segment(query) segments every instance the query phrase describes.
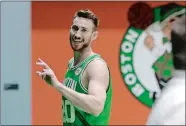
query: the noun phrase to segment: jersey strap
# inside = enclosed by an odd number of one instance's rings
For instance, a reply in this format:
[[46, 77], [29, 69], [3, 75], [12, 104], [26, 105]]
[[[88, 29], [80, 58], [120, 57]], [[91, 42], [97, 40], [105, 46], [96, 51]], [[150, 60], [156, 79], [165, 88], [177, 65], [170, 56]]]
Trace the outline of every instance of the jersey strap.
[[95, 55], [90, 56], [84, 64], [83, 63], [81, 69], [82, 67], [82, 69], [79, 80], [79, 83], [82, 89], [87, 93], [88, 93], [88, 90], [84, 85], [82, 81], [82, 76], [89, 63], [96, 59], [100, 59], [100, 56], [97, 54], [93, 54]]

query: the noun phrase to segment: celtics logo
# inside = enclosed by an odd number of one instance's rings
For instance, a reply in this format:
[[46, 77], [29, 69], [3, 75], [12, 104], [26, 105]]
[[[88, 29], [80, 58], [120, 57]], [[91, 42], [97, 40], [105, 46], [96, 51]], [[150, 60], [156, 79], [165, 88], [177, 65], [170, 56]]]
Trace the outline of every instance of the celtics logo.
[[125, 84], [129, 90], [137, 99], [148, 107], [152, 107], [154, 102], [160, 95], [162, 90], [166, 85], [172, 77], [172, 73], [174, 69], [172, 58], [172, 49], [171, 26], [170, 28], [171, 23], [185, 13], [185, 8], [179, 5], [173, 3], [165, 5], [160, 6], [155, 8], [151, 8], [148, 4], [141, 2], [135, 4], [129, 9], [128, 18], [130, 25], [125, 34], [122, 40], [120, 47], [120, 70]]
[[80, 68], [79, 68], [75, 71], [75, 75], [79, 75], [82, 69]]

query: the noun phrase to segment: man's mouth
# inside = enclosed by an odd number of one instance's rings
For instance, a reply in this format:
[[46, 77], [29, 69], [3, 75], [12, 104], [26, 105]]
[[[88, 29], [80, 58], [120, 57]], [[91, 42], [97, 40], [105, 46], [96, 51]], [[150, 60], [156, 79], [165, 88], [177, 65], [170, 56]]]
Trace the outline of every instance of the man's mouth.
[[82, 43], [84, 41], [82, 40], [74, 40], [73, 38], [73, 42], [76, 43]]
[[81, 43], [83, 41], [72, 41], [75, 43]]

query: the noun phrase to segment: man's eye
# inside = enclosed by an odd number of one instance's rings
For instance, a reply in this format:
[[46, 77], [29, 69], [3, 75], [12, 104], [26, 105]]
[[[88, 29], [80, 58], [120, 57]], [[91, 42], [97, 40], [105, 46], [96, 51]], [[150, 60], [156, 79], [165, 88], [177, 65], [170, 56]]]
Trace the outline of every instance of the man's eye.
[[79, 28], [76, 26], [72, 26], [72, 29], [76, 31], [78, 31]]
[[86, 32], [87, 30], [86, 29], [82, 29], [82, 32]]

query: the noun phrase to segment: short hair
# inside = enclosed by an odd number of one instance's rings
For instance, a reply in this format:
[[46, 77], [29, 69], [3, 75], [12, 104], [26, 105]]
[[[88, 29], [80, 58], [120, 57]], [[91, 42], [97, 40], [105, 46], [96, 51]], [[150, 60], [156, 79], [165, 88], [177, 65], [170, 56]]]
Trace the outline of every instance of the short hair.
[[82, 9], [80, 10], [75, 13], [74, 20], [76, 17], [80, 17], [92, 20], [94, 25], [95, 25], [95, 29], [97, 29], [99, 24], [99, 19], [97, 17], [91, 10], [87, 9]]

